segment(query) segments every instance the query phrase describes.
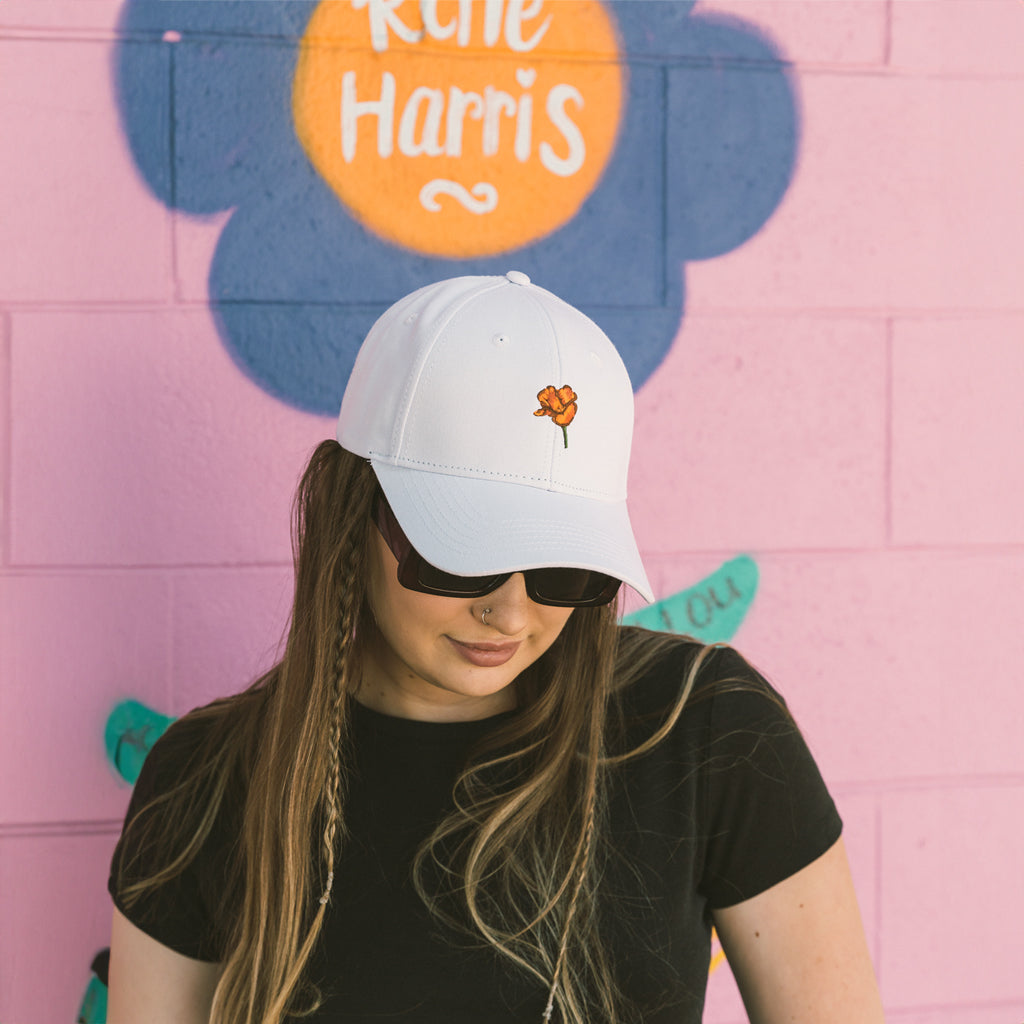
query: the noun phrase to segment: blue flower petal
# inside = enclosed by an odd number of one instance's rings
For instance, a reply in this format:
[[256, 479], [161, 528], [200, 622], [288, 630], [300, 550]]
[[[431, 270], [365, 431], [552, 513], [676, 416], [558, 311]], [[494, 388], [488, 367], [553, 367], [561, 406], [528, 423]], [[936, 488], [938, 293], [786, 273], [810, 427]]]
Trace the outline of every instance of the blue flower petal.
[[128, 139], [140, 172], [158, 197], [169, 206], [197, 213], [236, 208], [219, 241], [210, 272], [210, 294], [222, 338], [239, 368], [269, 393], [301, 409], [334, 414], [359, 345], [374, 318], [396, 298], [429, 281], [460, 274], [501, 273], [514, 266], [589, 313], [617, 343], [636, 388], [659, 366], [678, 332], [684, 307], [684, 262], [728, 252], [756, 233], [777, 206], [792, 176], [798, 141], [797, 107], [788, 68], [768, 38], [741, 20], [692, 13], [692, 2], [622, 0], [612, 3], [628, 68], [628, 103], [615, 151], [600, 182], [574, 218], [554, 233], [514, 252], [468, 260], [442, 259], [409, 251], [382, 240], [356, 222], [311, 166], [295, 137], [291, 111], [291, 89], [299, 39], [316, 4], [310, 0], [194, 0], [188, 3], [130, 0], [125, 5], [115, 66], [120, 107]]

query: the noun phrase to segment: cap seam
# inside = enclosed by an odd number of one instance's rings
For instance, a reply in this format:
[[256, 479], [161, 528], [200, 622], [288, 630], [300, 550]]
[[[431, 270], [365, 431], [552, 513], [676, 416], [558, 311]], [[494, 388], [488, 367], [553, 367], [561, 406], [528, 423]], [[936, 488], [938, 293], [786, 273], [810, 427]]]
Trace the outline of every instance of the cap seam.
[[[554, 342], [555, 357], [554, 361], [556, 365], [553, 372], [556, 379], [551, 382], [557, 389], [565, 383], [560, 380], [562, 373], [562, 361], [561, 340], [553, 320], [545, 306], [534, 293], [528, 291], [527, 293], [547, 324], [551, 336]], [[557, 432], [551, 431], [547, 443], [547, 480], [553, 481], [555, 469], [556, 443]]]
[[[488, 470], [483, 470], [478, 467], [456, 465], [412, 458], [403, 456], [399, 462], [392, 456], [369, 449], [368, 458], [382, 460], [386, 465], [399, 466], [417, 466], [428, 467], [432, 470], [443, 470], [471, 474], [470, 479], [500, 479], [512, 481], [519, 480], [534, 481], [540, 483], [553, 483], [550, 477], [527, 475]], [[556, 488], [561, 492], [566, 492], [597, 497], [613, 502], [625, 500], [625, 494], [622, 498], [616, 497], [607, 497], [607, 492], [571, 484], [559, 483]]]
[[413, 398], [426, 368], [430, 357], [442, 333], [470, 302], [489, 291], [500, 286], [502, 278], [484, 278], [489, 284], [468, 291], [461, 301], [452, 308], [445, 311], [447, 315], [440, 321], [434, 330], [428, 344], [419, 350], [417, 362], [414, 372], [407, 377], [400, 405], [401, 412], [390, 439], [392, 451], [399, 452], [402, 448]]

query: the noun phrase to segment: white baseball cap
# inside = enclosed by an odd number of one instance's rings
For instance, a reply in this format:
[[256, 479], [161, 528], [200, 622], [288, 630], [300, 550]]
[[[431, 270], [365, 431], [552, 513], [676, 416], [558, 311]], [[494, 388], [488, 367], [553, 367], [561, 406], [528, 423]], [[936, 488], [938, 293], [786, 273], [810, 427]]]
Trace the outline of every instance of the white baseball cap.
[[336, 437], [344, 448], [369, 460], [400, 526], [420, 555], [439, 569], [461, 575], [487, 575], [533, 568], [566, 566], [596, 570], [622, 580], [650, 602], [653, 596], [627, 516], [626, 485], [633, 424], [633, 391], [624, 365], [612, 342], [589, 318], [518, 271], [503, 276], [454, 278], [421, 288], [395, 303], [374, 324], [359, 351], [342, 402]]

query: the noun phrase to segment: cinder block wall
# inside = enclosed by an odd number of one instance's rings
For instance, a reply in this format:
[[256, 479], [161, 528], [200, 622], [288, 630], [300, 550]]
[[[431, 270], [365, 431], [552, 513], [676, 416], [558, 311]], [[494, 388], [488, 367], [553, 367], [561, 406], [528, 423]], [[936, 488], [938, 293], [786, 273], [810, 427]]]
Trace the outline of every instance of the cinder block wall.
[[[761, 588], [734, 642], [778, 684], [799, 718], [841, 805], [860, 898], [890, 1020], [911, 1024], [1019, 1024], [1024, 1015], [1020, 920], [1024, 917], [1024, 686], [1024, 289], [1024, 6], [1013, 0], [718, 0], [696, 5], [693, 15], [740, 19], [769, 36], [791, 64], [801, 123], [795, 173], [779, 207], [752, 239], [718, 258], [686, 264], [686, 314], [666, 359], [640, 390], [630, 505], [658, 595], [682, 591], [740, 552], [758, 562]], [[105, 870], [129, 793], [104, 759], [106, 715], [126, 696], [173, 715], [243, 685], [273, 658], [289, 600], [288, 501], [305, 454], [333, 425], [274, 400], [241, 373], [223, 347], [205, 298], [211, 257], [227, 215], [192, 217], [169, 210], [142, 183], [125, 141], [110, 70], [121, 4], [114, 0], [5, 0], [0, 6], [0, 508], [0, 1023], [49, 1024], [72, 1020], [110, 921]], [[726, 967], [712, 973], [707, 1020], [720, 1024], [745, 1020]], [[720, 74], [750, 72], [724, 60]]]

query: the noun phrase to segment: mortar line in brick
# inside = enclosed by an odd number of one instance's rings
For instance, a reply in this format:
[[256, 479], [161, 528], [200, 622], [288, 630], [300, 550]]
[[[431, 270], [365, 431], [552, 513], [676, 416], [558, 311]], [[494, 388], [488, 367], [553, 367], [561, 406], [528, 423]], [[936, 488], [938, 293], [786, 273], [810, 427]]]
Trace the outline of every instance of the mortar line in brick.
[[854, 557], [892, 555], [918, 556], [923, 555], [960, 557], [966, 555], [991, 556], [1011, 556], [1024, 555], [1024, 543], [1012, 541], [1000, 542], [954, 543], [937, 541], [933, 543], [907, 544], [888, 546], [880, 544], [842, 546], [838, 544], [794, 547], [772, 547], [744, 544], [733, 547], [718, 546], [705, 548], [644, 549], [645, 560], [688, 558], [732, 558], [741, 552], [756, 560], [801, 557]]
[[[660, 73], [661, 95], [661, 124], [660, 147], [662, 181], [661, 182], [661, 215], [659, 219], [660, 237], [659, 253], [661, 265], [659, 277], [660, 285], [659, 301], [661, 305], [665, 304], [669, 288], [667, 277], [669, 270], [669, 263], [667, 251], [667, 233], [666, 226], [668, 206], [668, 151], [667, 140], [669, 136], [668, 121], [669, 91], [668, 68], [662, 67]], [[676, 272], [680, 274], [685, 273], [685, 268], [679, 267]], [[685, 283], [677, 285], [685, 290]]]
[[32, 26], [5, 26], [0, 32], [0, 41], [29, 42], [66, 42], [70, 43], [93, 42], [109, 43], [119, 41], [127, 37], [108, 29], [99, 29], [95, 30], [83, 29], [61, 31]]
[[175, 700], [176, 694], [175, 690], [176, 656], [175, 639], [178, 616], [177, 607], [179, 592], [177, 585], [178, 573], [168, 573], [165, 579], [167, 590], [167, 603], [165, 624], [166, 640], [166, 651], [164, 692], [165, 708], [172, 714], [179, 714]]
[[[755, 60], [737, 57], [683, 57], [668, 55], [635, 55], [629, 62], [632, 67], [653, 66], [699, 70], [727, 70], [732, 73], [759, 73], [783, 68], [790, 69], [800, 75], [839, 75], [857, 77], [884, 77], [897, 79], [938, 80], [1020, 81], [1024, 76], [1015, 71], [1001, 71], [941, 70], [890, 66], [891, 30], [887, 17], [883, 31], [883, 58], [886, 63], [881, 65], [876, 61], [822, 62], [811, 60]], [[48, 27], [14, 26], [0, 26], [0, 41], [39, 43], [117, 43], [122, 41], [149, 43], [154, 42], [154, 35], [141, 32], [122, 32], [115, 29], [88, 29], [61, 30]], [[267, 43], [295, 47], [301, 42], [301, 35], [265, 35], [207, 31], [188, 34], [190, 41], [215, 43], [226, 39], [246, 43]], [[887, 5], [891, 7], [893, 0], [887, 0]]]
[[2, 460], [2, 479], [0, 485], [2, 492], [2, 504], [0, 508], [3, 524], [0, 534], [0, 566], [7, 567], [11, 564], [12, 477], [13, 429], [13, 410], [11, 317], [6, 310], [0, 310], [0, 388], [2, 392], [0, 399], [3, 410], [3, 428], [4, 434], [0, 456]]
[[912, 65], [902, 66], [883, 63], [891, 59], [891, 31], [883, 21], [880, 56], [863, 60], [819, 60], [811, 58], [776, 60], [760, 60], [738, 57], [718, 56], [714, 57], [657, 55], [635, 55], [629, 62], [632, 67], [662, 67], [687, 71], [725, 70], [733, 74], [755, 74], [782, 69], [794, 72], [801, 77], [808, 75], [865, 78], [871, 77], [899, 80], [941, 80], [1018, 81], [1024, 76], [1017, 70], [990, 71], [982, 69], [964, 68], [950, 69]]
[[[92, 314], [116, 312], [137, 313], [166, 312], [168, 304], [166, 300], [149, 299], [141, 300], [93, 299], [82, 298], [65, 300], [19, 300], [7, 302], [6, 307], [13, 313], [71, 313]], [[179, 304], [184, 309], [190, 311], [200, 311], [209, 310], [210, 304], [205, 300], [186, 300]], [[289, 303], [277, 303], [284, 306]]]
[[[123, 31], [118, 27], [95, 27], [81, 26], [68, 29], [44, 25], [9, 24], [0, 26], [0, 40], [39, 42], [117, 42], [121, 41], [151, 43], [159, 38], [154, 30]], [[265, 34], [246, 32], [240, 29], [220, 32], [213, 30], [189, 31], [189, 39], [201, 43], [215, 43], [227, 40], [248, 43], [274, 43], [286, 45], [297, 45], [301, 40], [303, 34]]]
[[854, 306], [816, 307], [803, 305], [790, 307], [772, 306], [715, 305], [710, 303], [706, 305], [687, 306], [686, 318], [727, 319], [755, 318], [776, 319], [833, 319], [875, 321], [892, 317], [901, 319], [946, 321], [964, 318], [989, 319], [1012, 318], [1024, 315], [1024, 306], [1000, 306], [996, 308], [966, 307], [898, 307]]
[[893, 408], [894, 394], [893, 389], [894, 319], [890, 317], [885, 320], [885, 412], [884, 441], [885, 449], [883, 458], [884, 472], [883, 488], [884, 492], [885, 516], [884, 531], [886, 548], [891, 547], [893, 542], [893, 445], [894, 441], [893, 424], [894, 412]]
[[[725, 560], [744, 553], [757, 560], [800, 557], [819, 558], [853, 558], [896, 555], [915, 556], [933, 555], [957, 557], [968, 555], [986, 557], [1024, 556], [1024, 543], [1002, 543], [955, 545], [939, 543], [932, 544], [893, 546], [771, 548], [746, 545], [700, 549], [645, 550], [645, 559], [654, 564], [678, 559]], [[236, 570], [276, 570], [293, 568], [290, 560], [283, 559], [279, 561], [198, 562], [151, 563], [147, 562], [117, 564], [107, 563], [62, 563], [24, 562], [12, 563], [7, 566], [8, 574], [27, 573], [46, 575], [149, 572], [154, 571], [173, 573], [182, 572]]]
[[75, 821], [70, 820], [56, 821], [22, 822], [0, 823], [0, 840], [24, 838], [58, 838], [88, 835], [107, 835], [116, 836], [120, 831], [123, 823], [121, 818]]
[[178, 224], [177, 209], [176, 112], [176, 59], [177, 47], [172, 44], [169, 48], [168, 71], [168, 143], [170, 186], [170, 206], [167, 212], [169, 228], [169, 241], [172, 303], [176, 305], [181, 299], [182, 288], [179, 277], [177, 233]]
[[893, 793], [982, 789], [994, 790], [1024, 786], [1024, 772], [988, 772], [973, 774], [962, 774], [946, 776], [911, 776], [858, 780], [832, 780], [829, 787], [832, 792], [841, 796], [873, 795], [878, 799]]
[[219, 572], [225, 570], [252, 571], [292, 569], [292, 562], [283, 560], [262, 562], [215, 562], [139, 563], [114, 564], [110, 563], [19, 563], [7, 566], [7, 575], [30, 575], [43, 578], [57, 576], [110, 576], [157, 572], [166, 574], [170, 577], [188, 572], [206, 571]]
[[[171, 305], [176, 308], [182, 305], [181, 301], [183, 290], [179, 272], [179, 263], [178, 228], [179, 220], [176, 210], [171, 209], [167, 211], [169, 225], [168, 232], [168, 243], [170, 255], [171, 293]], [[209, 303], [203, 303], [203, 308], [209, 308]]]
[[[996, 320], [1024, 317], [1024, 306], [1002, 306], [998, 308], [958, 307], [929, 308], [923, 307], [807, 307], [720, 306], [708, 305], [687, 308], [684, 320], [738, 320], [742, 319], [817, 320], [827, 319], [874, 322], [891, 317], [903, 320], [947, 321], [961, 319]], [[77, 298], [65, 300], [41, 299], [6, 299], [3, 306], [11, 312], [48, 313], [75, 312], [87, 314], [114, 312], [141, 313], [166, 311], [168, 303], [153, 299], [130, 300]], [[372, 311], [389, 302], [383, 297], [377, 302], [351, 302], [297, 300], [262, 300], [256, 299], [224, 300], [223, 304], [231, 306], [294, 306]], [[659, 304], [620, 304], [586, 303], [589, 309], [625, 312], [661, 309]], [[176, 306], [184, 311], [209, 311], [209, 300], [183, 298]]]
[[5, 308], [0, 313], [0, 396], [0, 407], [3, 411], [3, 437], [0, 458], [3, 462], [3, 477], [0, 482], [1, 501], [0, 514], [3, 518], [3, 528], [0, 532], [0, 565], [6, 570], [11, 565], [11, 553], [12, 533], [11, 522], [13, 506], [11, 498], [11, 490], [14, 479], [13, 465], [14, 451], [14, 390], [12, 376], [13, 352], [13, 327], [10, 314]]
[[14, 415], [10, 405], [13, 399], [10, 375], [11, 354], [10, 325], [10, 315], [6, 309], [0, 309], [0, 393], [0, 406], [3, 410], [3, 439], [0, 454], [3, 465], [0, 471], [4, 474], [0, 480], [0, 488], [2, 504], [0, 514], [3, 518], [3, 528], [0, 532], [0, 566], [6, 567], [10, 565], [10, 499], [11, 471], [10, 464], [13, 445], [11, 434], [14, 428]]
[[949, 1011], [981, 1010], [986, 1011], [1008, 1009], [1014, 1015], [1006, 1017], [1005, 1024], [1022, 1024], [1024, 1018], [1021, 1014], [1021, 1004], [1019, 1000], [1006, 1000], [1000, 999], [987, 1001], [928, 1003], [917, 1003], [886, 1010], [886, 1020], [891, 1023], [908, 1017], [914, 1022], [919, 1020], [922, 1014], [938, 1013], [943, 1015]]
[[[895, 544], [879, 549], [864, 548], [863, 553], [881, 552], [894, 554], [919, 555], [923, 554], [960, 556], [967, 555], [1014, 555], [1024, 553], [1024, 544], [1014, 541], [957, 542], [936, 540], [931, 542]], [[857, 554], [857, 549], [836, 549], [837, 554], [848, 550]], [[791, 553], [800, 553], [800, 548]], [[828, 549], [822, 549], [823, 553], [828, 553]]]
[[814, 77], [842, 77], [856, 79], [874, 78], [893, 81], [938, 82], [1019, 82], [1024, 80], [1024, 75], [1016, 71], [1001, 71], [993, 72], [966, 70], [923, 69], [912, 67], [881, 67], [877, 64], [860, 65], [808, 64], [791, 65], [801, 78]]

